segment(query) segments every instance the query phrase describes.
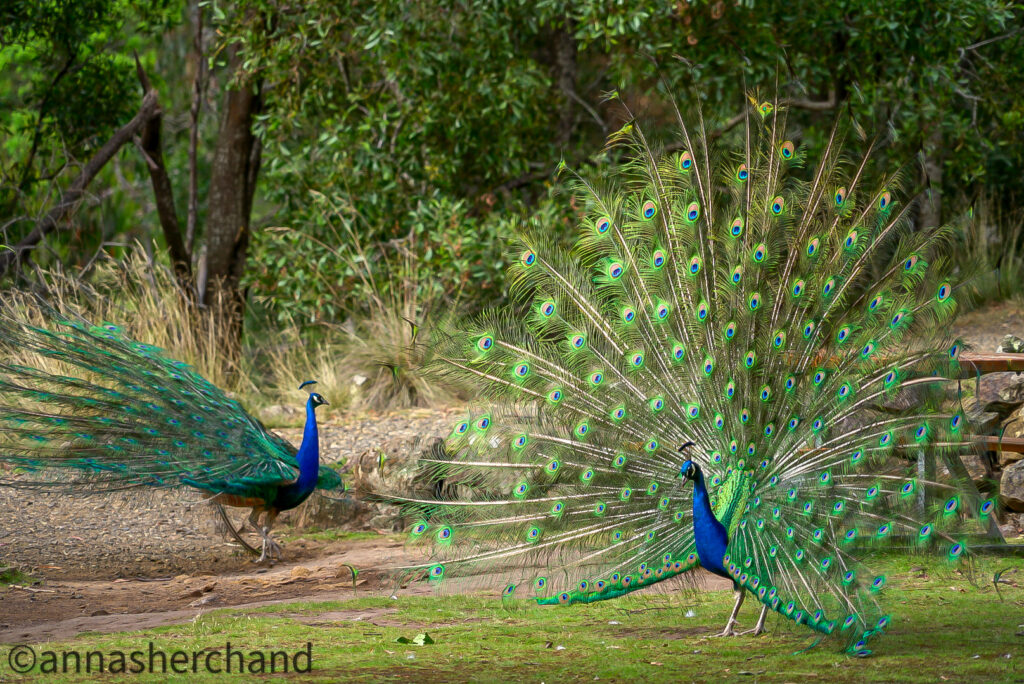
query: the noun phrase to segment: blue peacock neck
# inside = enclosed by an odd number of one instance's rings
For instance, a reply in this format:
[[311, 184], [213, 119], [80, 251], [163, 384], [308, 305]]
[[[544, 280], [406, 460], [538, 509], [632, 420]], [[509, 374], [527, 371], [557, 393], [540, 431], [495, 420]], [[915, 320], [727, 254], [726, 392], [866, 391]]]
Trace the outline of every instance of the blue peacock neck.
[[717, 520], [712, 509], [703, 474], [698, 468], [693, 480], [694, 484], [693, 509], [693, 519], [696, 549], [701, 565], [710, 572], [731, 579], [722, 562], [728, 545], [728, 534], [722, 523]]
[[301, 444], [296, 456], [300, 472], [298, 478], [294, 483], [281, 487], [275, 500], [275, 507], [282, 511], [299, 505], [313, 492], [316, 487], [319, 475], [319, 441], [315, 410], [316, 405], [311, 394], [306, 405], [306, 420]]

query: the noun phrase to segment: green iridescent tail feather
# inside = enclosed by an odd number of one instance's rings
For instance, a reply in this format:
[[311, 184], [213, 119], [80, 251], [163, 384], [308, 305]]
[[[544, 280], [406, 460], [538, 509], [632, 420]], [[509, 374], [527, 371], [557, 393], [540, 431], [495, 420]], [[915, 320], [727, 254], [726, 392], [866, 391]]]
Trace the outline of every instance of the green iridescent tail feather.
[[[611, 143], [625, 148], [627, 162], [605, 178], [572, 177], [573, 194], [584, 208], [572, 250], [561, 249], [549, 226], [527, 226], [508, 248], [511, 307], [464, 321], [439, 343], [437, 373], [442, 379], [477, 389], [485, 406], [457, 423], [446, 444], [450, 457], [425, 459], [424, 465], [453, 498], [406, 500], [413, 542], [431, 548], [432, 560], [406, 570], [446, 583], [462, 576], [511, 596], [531, 596], [543, 603], [575, 603], [609, 598], [680, 575], [696, 567], [691, 488], [680, 481], [678, 445], [694, 442], [687, 454], [705, 473], [716, 518], [729, 529], [728, 575], [773, 610], [824, 634], [841, 634], [857, 648], [889, 623], [877, 600], [885, 581], [857, 561], [864, 546], [941, 550], [955, 560], [967, 553], [963, 535], [993, 510], [963, 480], [919, 481], [911, 463], [917, 455], [952, 466], [971, 442], [964, 416], [948, 397], [947, 377], [955, 377], [961, 345], [944, 337], [956, 309], [957, 276], [945, 254], [952, 233], [947, 227], [912, 229], [898, 173], [870, 177], [868, 158], [848, 158], [839, 128], [831, 132], [816, 163], [786, 136], [785, 104], [752, 96], [744, 133], [736, 147], [718, 147], [701, 129], [686, 124], [697, 112], [680, 113], [675, 151], [659, 152], [635, 119], [612, 136]], [[940, 502], [923, 508], [917, 493], [925, 486]]]
[[[52, 330], [9, 316], [0, 317], [0, 342], [5, 360], [0, 364], [0, 472], [0, 485], [81, 495], [140, 488], [193, 487], [214, 494], [233, 494], [245, 497], [270, 497], [277, 486], [295, 479], [298, 473], [294, 447], [271, 433], [236, 402], [183, 363], [166, 357], [160, 349], [128, 339], [115, 325], [94, 326], [43, 305], [38, 308]], [[341, 486], [340, 477], [330, 468], [321, 468], [320, 485], [331, 490]], [[11, 362], [13, 358], [38, 360], [32, 365]]]

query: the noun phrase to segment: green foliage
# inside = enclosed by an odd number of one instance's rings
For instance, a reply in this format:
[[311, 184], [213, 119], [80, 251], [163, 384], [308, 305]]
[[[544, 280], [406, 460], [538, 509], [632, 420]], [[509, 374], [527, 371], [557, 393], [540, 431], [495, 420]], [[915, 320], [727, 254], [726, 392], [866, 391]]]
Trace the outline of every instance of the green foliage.
[[[136, 113], [142, 99], [135, 68], [135, 52], [150, 69], [160, 53], [170, 59], [174, 41], [159, 42], [183, 18], [184, 0], [144, 2], [137, 0], [15, 0], [0, 7], [0, 227], [0, 243], [14, 244], [31, 231], [38, 219], [52, 209], [93, 153]], [[36, 256], [37, 263], [89, 263], [97, 249], [112, 242], [113, 252], [121, 255], [117, 245], [160, 234], [157, 222], [146, 220], [153, 207], [146, 196], [148, 181], [143, 160], [129, 143], [92, 183], [83, 209], [60, 224], [61, 229]], [[173, 98], [164, 96], [165, 107]]]
[[0, 127], [4, 161], [0, 165], [0, 208], [8, 212], [49, 178], [59, 174], [69, 163], [87, 156], [117, 127], [124, 124], [137, 108], [138, 90], [131, 50], [143, 47], [154, 35], [166, 29], [171, 17], [182, 10], [180, 0], [163, 0], [157, 3], [126, 0], [83, 0], [79, 2], [43, 1], [7, 3], [0, 15]]
[[[762, 0], [650, 3], [446, 0], [428, 3], [251, 0], [235, 3], [202, 1], [212, 70], [200, 130], [198, 226], [202, 232], [209, 159], [221, 113], [210, 106], [235, 76], [222, 70], [229, 44], [242, 46], [245, 72], [263, 84], [266, 102], [257, 129], [264, 143], [246, 285], [262, 322], [279, 327], [370, 315], [374, 291], [359, 275], [360, 249], [385, 293], [392, 283], [417, 282], [417, 319], [442, 305], [474, 310], [504, 299], [503, 235], [531, 216], [561, 238], [575, 222], [572, 197], [552, 193], [554, 171], [562, 159], [575, 168], [604, 163], [603, 141], [627, 116], [619, 101], [605, 101], [604, 94], [617, 88], [624, 103], [662, 127], [671, 127], [670, 98], [692, 108], [689, 83], [699, 81], [709, 125], [716, 129], [741, 110], [743, 88], [788, 83], [801, 144], [814, 156], [836, 116], [849, 117], [832, 103], [849, 99], [849, 113], [869, 136], [880, 133], [890, 145], [880, 163], [905, 162], [910, 186], [931, 187], [948, 221], [983, 203], [994, 222], [984, 228], [990, 253], [1007, 255], [995, 297], [1019, 291], [1011, 270], [1022, 247], [1014, 216], [1024, 199], [1024, 107], [1016, 93], [1024, 74], [1021, 10], [1009, 0], [841, 0], [837, 2]], [[192, 84], [192, 4], [181, 0], [8, 0], [0, 11], [0, 242], [16, 242], [56, 202], [84, 161], [139, 105], [133, 54], [137, 50], [162, 99], [165, 158], [180, 218], [186, 215], [188, 113]], [[96, 179], [84, 204], [36, 259], [86, 265], [100, 247], [119, 257], [134, 239], [161, 244], [146, 169], [130, 144]]]
[[[260, 129], [266, 145], [266, 197], [281, 208], [274, 220], [344, 250], [311, 189], [358, 219], [363, 241], [385, 244], [417, 233], [423, 259], [437, 280], [428, 286], [448, 296], [464, 281], [483, 284], [467, 298], [485, 304], [503, 284], [490, 267], [497, 255], [495, 223], [529, 216], [547, 194], [543, 185], [561, 159], [586, 166], [625, 113], [615, 104], [602, 103], [602, 92], [619, 88], [624, 100], [661, 124], [672, 124], [665, 102], [673, 96], [688, 107], [687, 84], [699, 80], [710, 121], [725, 121], [741, 109], [743, 86], [772, 85], [777, 78], [795, 83], [795, 117], [812, 156], [839, 111], [834, 102], [850, 99], [850, 112], [868, 133], [889, 130], [891, 156], [903, 163], [920, 154], [934, 168], [929, 183], [946, 198], [942, 216], [955, 217], [971, 205], [984, 185], [1010, 205], [1024, 188], [1019, 172], [1024, 154], [1018, 141], [1024, 115], [1015, 93], [1024, 63], [1019, 13], [1005, 0], [886, 1], [615, 4], [600, 2], [538, 2], [337, 3], [318, 1], [277, 14], [275, 2], [251, 2], [250, 6], [273, 14], [275, 30], [259, 41], [242, 20], [225, 31], [246, 46], [249, 67], [275, 84]], [[253, 274], [253, 284], [312, 317], [361, 308], [362, 292], [345, 284], [345, 295], [325, 302], [324, 292], [306, 278], [281, 276], [284, 265], [303, 263], [334, 283], [346, 283], [345, 259], [336, 264], [311, 240], [292, 252], [266, 234], [254, 247], [260, 270]], [[437, 249], [453, 242], [440, 226], [453, 224], [451, 234], [476, 247], [436, 260]], [[568, 211], [564, 198], [553, 212], [545, 211], [545, 220]], [[665, 93], [661, 77], [676, 95]]]
[[0, 566], [0, 586], [11, 585], [29, 585], [38, 583], [38, 581], [20, 569], [15, 567], [6, 567]]

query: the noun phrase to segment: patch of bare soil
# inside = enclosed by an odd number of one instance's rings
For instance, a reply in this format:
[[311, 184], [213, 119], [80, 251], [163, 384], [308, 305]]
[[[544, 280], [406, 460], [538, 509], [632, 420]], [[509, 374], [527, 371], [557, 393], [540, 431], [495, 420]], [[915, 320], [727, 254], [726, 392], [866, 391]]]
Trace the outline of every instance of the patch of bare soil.
[[[0, 567], [12, 565], [39, 577], [69, 579], [113, 579], [133, 577], [159, 577], [207, 571], [222, 573], [245, 569], [248, 559], [235, 542], [227, 538], [202, 494], [193, 490], [147, 491], [91, 497], [44, 493], [0, 487]], [[324, 424], [320, 431], [322, 462], [340, 465], [347, 483], [351, 484], [351, 467], [361, 459], [376, 463], [377, 449], [400, 449], [412, 453], [419, 444], [448, 433], [460, 409], [434, 410], [419, 409], [361, 418], [344, 425]], [[324, 498], [315, 495], [303, 505], [282, 515], [273, 533], [279, 536], [289, 524], [359, 530], [375, 529], [389, 520], [372, 520], [376, 508], [351, 499], [350, 505], [324, 509]], [[289, 547], [289, 560], [309, 559], [322, 551], [313, 544], [301, 541]], [[301, 428], [283, 428], [275, 431], [296, 445], [301, 441]], [[233, 520], [244, 520], [244, 512], [234, 508]]]
[[[312, 556], [306, 560], [285, 563], [269, 568], [246, 562], [237, 570], [222, 572], [207, 570], [165, 578], [139, 578], [107, 580], [48, 580], [37, 585], [0, 587], [0, 643], [27, 643], [69, 638], [86, 631], [108, 632], [143, 629], [186, 622], [206, 612], [224, 608], [246, 609], [287, 602], [344, 600], [359, 596], [381, 596], [391, 591], [390, 579], [373, 568], [410, 559], [400, 543], [384, 535], [378, 538], [320, 544], [308, 543], [304, 550]], [[402, 591], [403, 595], [431, 593], [426, 585], [414, 585]], [[360, 570], [355, 585], [348, 564]], [[304, 540], [298, 540], [285, 547], [286, 558], [293, 547]]]
[[973, 351], [991, 353], [996, 351], [1004, 336], [1010, 334], [1024, 339], [1024, 307], [1013, 301], [1008, 301], [990, 305], [962, 315], [957, 318], [952, 330], [953, 335], [963, 340]]

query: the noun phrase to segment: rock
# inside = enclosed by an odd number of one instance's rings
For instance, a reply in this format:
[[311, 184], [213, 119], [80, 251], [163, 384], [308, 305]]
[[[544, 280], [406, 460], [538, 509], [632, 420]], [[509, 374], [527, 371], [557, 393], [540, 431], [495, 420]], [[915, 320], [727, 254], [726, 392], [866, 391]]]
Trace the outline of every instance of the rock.
[[1024, 512], [1024, 461], [1019, 461], [1004, 469], [1000, 481], [1000, 498], [1003, 506], [1011, 511]]
[[1017, 405], [1024, 404], [1024, 375], [1016, 377], [1013, 381], [998, 390], [998, 395], [1001, 401], [1011, 404]]
[[1024, 340], [1011, 334], [1006, 334], [1000, 343], [996, 351], [999, 353], [1024, 353]]
[[1000, 451], [998, 454], [998, 462], [1000, 467], [1004, 468], [1018, 461], [1024, 460], [1024, 454], [1010, 451]]
[[1024, 513], [1012, 513], [1008, 512], [1002, 515], [1004, 522], [999, 527], [1001, 532], [1005, 538], [1010, 539], [1024, 534]]
[[[1006, 418], [1002, 424], [1002, 437], [1008, 439], [1017, 439], [1024, 438], [1024, 406], [1017, 409]], [[999, 461], [1000, 465], [1004, 466], [1020, 460], [1024, 459], [1024, 454], [1017, 453], [1006, 451], [1001, 451], [999, 455]]]
[[1005, 417], [1014, 411], [1024, 400], [1024, 375], [1019, 375], [1013, 372], [998, 372], [991, 373], [964, 381], [960, 387], [965, 394], [963, 401], [966, 409], [975, 413], [992, 412], [996, 413], [1001, 417]]
[[[990, 464], [985, 456], [974, 453], [961, 453], [960, 459], [966, 469], [968, 474], [973, 481], [980, 484], [986, 480], [994, 477]], [[938, 466], [938, 472], [943, 477], [947, 477], [950, 475], [949, 470], [941, 461]]]
[[986, 458], [978, 454], [974, 453], [965, 453], [960, 455], [961, 460], [966, 468], [972, 480], [977, 481], [991, 477], [991, 471]]
[[976, 432], [984, 434], [995, 430], [999, 425], [1000, 417], [998, 413], [989, 411], [986, 408], [988, 404], [981, 401], [976, 397], [972, 396], [968, 396], [963, 399], [963, 405], [965, 414]]

